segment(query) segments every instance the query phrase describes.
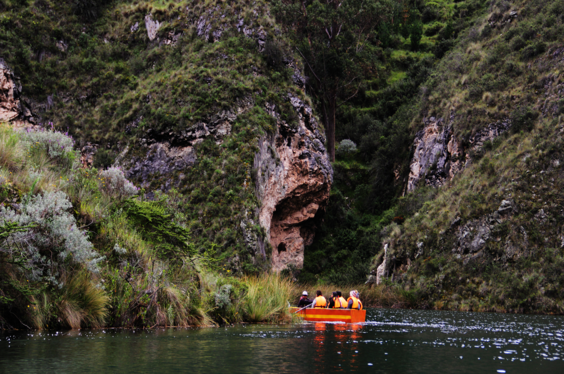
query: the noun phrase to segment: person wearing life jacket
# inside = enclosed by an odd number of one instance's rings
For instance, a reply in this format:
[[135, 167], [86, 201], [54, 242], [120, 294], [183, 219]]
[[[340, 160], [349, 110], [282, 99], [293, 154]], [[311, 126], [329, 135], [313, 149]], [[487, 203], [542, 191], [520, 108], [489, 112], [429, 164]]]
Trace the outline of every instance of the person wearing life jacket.
[[346, 306], [350, 309], [356, 309], [361, 310], [363, 306], [362, 307], [362, 303], [359, 299], [359, 295], [358, 291], [354, 290], [350, 291], [350, 296], [348, 299], [348, 306]]
[[324, 308], [327, 306], [327, 302], [325, 298], [320, 290], [319, 289], [316, 293], [317, 297], [313, 300], [312, 307], [313, 308]]
[[342, 296], [341, 290], [336, 292], [337, 296], [334, 302], [334, 308], [343, 308], [343, 309], [347, 307], [347, 302]]
[[306, 307], [307, 306], [311, 304], [312, 302], [313, 301], [308, 298], [308, 292], [304, 290], [301, 296], [300, 297], [297, 307], [300, 308]]
[[333, 293], [332, 291], [332, 296], [329, 300], [328, 303], [327, 308], [335, 308], [335, 300], [337, 297], [337, 293], [335, 290]]

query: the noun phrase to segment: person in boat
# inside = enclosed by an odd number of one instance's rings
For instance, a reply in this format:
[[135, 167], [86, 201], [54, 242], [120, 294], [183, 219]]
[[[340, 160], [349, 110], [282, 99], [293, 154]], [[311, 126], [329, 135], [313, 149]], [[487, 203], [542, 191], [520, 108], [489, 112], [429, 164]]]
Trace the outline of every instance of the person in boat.
[[300, 297], [297, 307], [300, 308], [306, 307], [307, 306], [311, 304], [312, 302], [313, 301], [308, 298], [308, 292], [304, 290], [301, 296]]
[[350, 291], [350, 297], [348, 298], [348, 302], [347, 307], [350, 309], [356, 309], [361, 310], [363, 306], [362, 303], [359, 298], [359, 294], [357, 290], [354, 290]]
[[327, 307], [328, 308], [335, 308], [335, 300], [337, 297], [337, 293], [335, 290], [333, 293], [332, 291], [332, 296], [329, 300]]
[[320, 290], [317, 290], [316, 293], [317, 296], [316, 297], [313, 301], [312, 306], [312, 308], [325, 308], [327, 305], [327, 301]]
[[334, 308], [347, 308], [347, 302], [342, 296], [342, 295], [341, 291], [336, 291], [337, 296], [336, 297], [334, 301]]

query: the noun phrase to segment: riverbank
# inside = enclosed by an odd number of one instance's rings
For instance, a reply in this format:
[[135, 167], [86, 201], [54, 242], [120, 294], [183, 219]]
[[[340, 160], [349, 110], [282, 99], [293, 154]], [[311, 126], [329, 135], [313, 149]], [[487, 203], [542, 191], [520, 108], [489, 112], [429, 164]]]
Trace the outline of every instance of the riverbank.
[[444, 294], [440, 299], [425, 298], [425, 293], [420, 290], [405, 290], [401, 285], [388, 282], [384, 284], [376, 285], [348, 285], [344, 286], [332, 285], [308, 285], [292, 284], [291, 303], [296, 303], [303, 291], [307, 290], [311, 298], [318, 289], [327, 297], [331, 296], [333, 291], [341, 291], [346, 300], [351, 289], [359, 291], [361, 300], [366, 308], [418, 309], [444, 311], [477, 312], [509, 313], [522, 314], [551, 315], [563, 315], [564, 311], [556, 312], [543, 304], [534, 304], [528, 309], [510, 307], [514, 304], [511, 298], [504, 299], [505, 304], [499, 303], [496, 299], [485, 296], [481, 298], [477, 297], [463, 298], [457, 294]]

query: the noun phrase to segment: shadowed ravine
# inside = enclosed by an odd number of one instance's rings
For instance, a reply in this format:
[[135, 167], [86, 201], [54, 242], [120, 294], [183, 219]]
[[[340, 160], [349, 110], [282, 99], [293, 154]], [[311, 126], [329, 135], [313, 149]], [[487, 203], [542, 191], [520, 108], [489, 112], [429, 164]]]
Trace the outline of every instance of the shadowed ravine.
[[0, 341], [0, 372], [26, 373], [31, 372], [158, 372], [162, 374], [173, 372], [217, 373], [222, 372], [243, 373], [316, 372], [449, 373], [529, 373], [533, 370], [545, 373], [560, 373], [564, 367], [563, 317], [474, 313], [371, 309], [367, 316], [367, 323], [357, 328], [350, 325], [314, 323], [281, 325], [249, 325], [225, 328], [134, 330], [84, 330], [80, 331], [15, 333], [2, 335]]

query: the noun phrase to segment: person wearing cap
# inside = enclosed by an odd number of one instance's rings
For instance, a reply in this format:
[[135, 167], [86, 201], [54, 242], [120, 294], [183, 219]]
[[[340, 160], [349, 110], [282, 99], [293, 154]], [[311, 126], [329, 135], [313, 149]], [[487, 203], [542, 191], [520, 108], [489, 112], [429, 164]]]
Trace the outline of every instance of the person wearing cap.
[[308, 298], [308, 292], [304, 290], [301, 295], [298, 304], [298, 308], [302, 308], [307, 306], [311, 304], [312, 302], [313, 301]]
[[363, 306], [362, 307], [362, 303], [359, 299], [359, 295], [358, 291], [354, 290], [350, 291], [350, 296], [348, 299], [348, 303], [347, 307], [350, 309], [356, 309], [361, 310]]

